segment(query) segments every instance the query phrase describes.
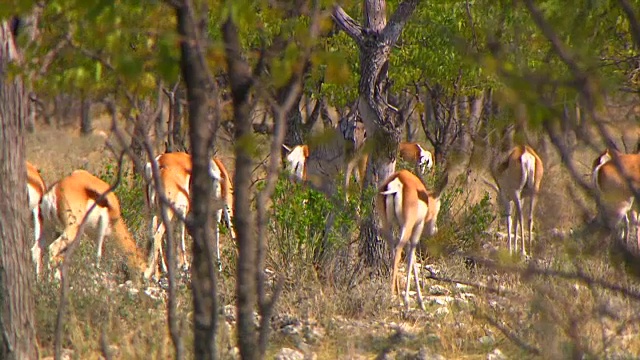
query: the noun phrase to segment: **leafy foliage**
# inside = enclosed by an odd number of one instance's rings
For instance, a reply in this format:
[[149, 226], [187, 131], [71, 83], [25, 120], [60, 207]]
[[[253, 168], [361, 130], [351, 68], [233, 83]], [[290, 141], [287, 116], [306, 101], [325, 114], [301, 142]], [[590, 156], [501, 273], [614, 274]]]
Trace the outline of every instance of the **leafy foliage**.
[[341, 190], [332, 198], [328, 198], [323, 194], [306, 186], [291, 182], [283, 175], [279, 180], [275, 189], [273, 198], [272, 219], [269, 229], [272, 239], [270, 256], [273, 263], [281, 266], [305, 268], [310, 269], [310, 263], [316, 267], [320, 266], [327, 256], [344, 247], [350, 243], [350, 234], [354, 234], [357, 224], [357, 200], [351, 199], [346, 205], [343, 200], [344, 196]]
[[[115, 193], [120, 202], [121, 212], [125, 223], [132, 229], [143, 229], [146, 222], [146, 218], [148, 213], [146, 201], [146, 187], [143, 178], [136, 174], [132, 174], [130, 169], [123, 169], [121, 176], [119, 186], [115, 189]], [[107, 163], [102, 172], [97, 176], [109, 184], [115, 184], [118, 174], [117, 163]]]
[[470, 191], [461, 185], [453, 186], [444, 192], [441, 198], [441, 207], [438, 220], [439, 233], [426, 240], [426, 250], [430, 255], [467, 254], [478, 253], [481, 242], [485, 234], [496, 218], [492, 208], [489, 194], [485, 192], [481, 199], [475, 203], [470, 203]]

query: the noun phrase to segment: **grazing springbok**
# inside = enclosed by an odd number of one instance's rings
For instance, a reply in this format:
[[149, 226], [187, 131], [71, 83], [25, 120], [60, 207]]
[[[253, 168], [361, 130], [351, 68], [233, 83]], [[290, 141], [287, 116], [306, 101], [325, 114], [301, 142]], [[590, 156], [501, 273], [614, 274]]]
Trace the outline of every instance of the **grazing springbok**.
[[[164, 187], [164, 196], [178, 213], [180, 217], [185, 217], [189, 210], [191, 173], [192, 169], [191, 155], [183, 152], [159, 154], [155, 159], [158, 165], [160, 179]], [[221, 267], [218, 223], [222, 220], [223, 213], [227, 225], [230, 230], [231, 235], [235, 240], [235, 232], [232, 224], [233, 212], [233, 200], [231, 180], [230, 176], [220, 159], [214, 157], [210, 163], [210, 175], [213, 180], [214, 198], [223, 200], [223, 207], [215, 211], [215, 237], [218, 266]], [[162, 239], [166, 229], [163, 223], [158, 224], [158, 218], [161, 209], [160, 200], [156, 193], [154, 184], [150, 182], [147, 188], [147, 201], [149, 205], [155, 212], [152, 217], [151, 226], [152, 247], [149, 256], [147, 269], [144, 275], [148, 280], [154, 272], [158, 276], [157, 271], [158, 256], [160, 257], [162, 269], [166, 272], [167, 268], [162, 249]], [[179, 258], [180, 266], [186, 268], [188, 264], [186, 255], [185, 232], [185, 224], [180, 220], [179, 225], [181, 231], [180, 246], [181, 254]], [[152, 164], [148, 162], [145, 166], [146, 175], [150, 178], [152, 177]], [[168, 220], [172, 220], [174, 215], [173, 211], [168, 211]]]
[[[529, 247], [531, 250], [534, 213], [536, 203], [544, 171], [543, 164], [539, 156], [530, 146], [522, 145], [513, 147], [506, 160], [500, 163], [491, 171], [495, 184], [488, 183], [497, 191], [500, 202], [505, 212], [507, 220], [508, 243], [510, 254], [518, 251], [517, 236], [519, 223], [520, 227], [520, 236], [522, 240], [522, 255], [527, 256], [525, 244], [524, 229], [523, 203], [526, 198], [530, 198], [528, 224]], [[513, 226], [512, 209], [514, 203], [517, 216], [515, 226]]]
[[[403, 249], [408, 246], [407, 255], [407, 277], [404, 298], [405, 306], [409, 309], [409, 295], [411, 271], [414, 272], [419, 304], [421, 308], [425, 309], [420, 287], [417, 266], [414, 261], [415, 251], [425, 226], [427, 231], [427, 235], [432, 236], [438, 232], [437, 219], [440, 208], [440, 196], [448, 180], [447, 172], [434, 191], [428, 191], [422, 181], [416, 175], [406, 170], [402, 170], [393, 174], [380, 186], [376, 201], [377, 212], [381, 219], [383, 234], [394, 254], [393, 270], [391, 280], [391, 294], [394, 295], [396, 291], [400, 292], [398, 274], [398, 268]], [[395, 238], [392, 233], [392, 226], [399, 226], [400, 230], [399, 238]]]
[[419, 144], [415, 142], [401, 142], [398, 147], [399, 151], [399, 157], [405, 161], [415, 165], [416, 169], [422, 174], [425, 174], [427, 171], [432, 169], [434, 165], [434, 161], [433, 156], [431, 152], [425, 149]]
[[27, 191], [29, 207], [33, 217], [34, 227], [34, 244], [31, 250], [32, 255], [32, 259], [36, 267], [36, 276], [39, 276], [42, 263], [42, 250], [44, 246], [40, 244], [41, 239], [42, 219], [40, 211], [40, 204], [43, 196], [46, 191], [46, 186], [43, 179], [35, 166], [27, 161], [26, 163], [27, 173]]
[[144, 271], [144, 257], [122, 219], [120, 204], [115, 194], [110, 192], [103, 196], [110, 188], [109, 184], [84, 170], [77, 170], [52, 185], [42, 198], [41, 207], [43, 219], [56, 222], [64, 227], [62, 234], [49, 246], [49, 266], [62, 260], [62, 254], [75, 239], [84, 218], [91, 207], [95, 204], [97, 205], [87, 217], [86, 222], [87, 229], [96, 230], [98, 239], [96, 265], [99, 266], [105, 236], [112, 236], [127, 255], [129, 260], [129, 265], [136, 270]]
[[[593, 183], [599, 197], [602, 212], [600, 214], [609, 227], [615, 228], [620, 221], [624, 220], [625, 224], [624, 232], [621, 237], [628, 243], [630, 236], [630, 223], [634, 221], [637, 225], [637, 213], [632, 210], [635, 198], [634, 193], [640, 190], [640, 154], [624, 154], [615, 150], [611, 151], [607, 149], [594, 160], [593, 167]], [[636, 227], [636, 236], [638, 245], [640, 249], [640, 233]], [[631, 212], [631, 222], [629, 219], [629, 212]]]

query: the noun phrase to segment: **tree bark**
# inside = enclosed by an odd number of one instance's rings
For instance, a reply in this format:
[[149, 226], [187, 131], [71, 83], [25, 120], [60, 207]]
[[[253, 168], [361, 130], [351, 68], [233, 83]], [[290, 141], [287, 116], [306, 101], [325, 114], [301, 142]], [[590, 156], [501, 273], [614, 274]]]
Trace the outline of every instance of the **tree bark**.
[[[302, 91], [297, 97], [295, 103], [296, 105], [291, 108], [287, 113], [286, 117], [287, 123], [285, 138], [283, 143], [291, 146], [299, 145], [305, 143], [305, 128], [302, 122], [302, 114], [299, 107], [300, 102], [302, 99]], [[280, 104], [287, 95], [287, 94], [283, 92], [289, 88], [283, 87], [282, 93], [278, 94], [278, 101]]]
[[4, 21], [0, 26], [0, 102], [0, 119], [2, 126], [0, 133], [0, 194], [0, 258], [0, 342], [0, 359], [37, 359], [38, 355], [35, 325], [33, 288], [34, 280], [30, 257], [30, 244], [27, 227], [27, 197], [25, 189], [26, 179], [24, 131], [29, 109], [28, 91], [19, 76], [11, 80], [5, 78], [5, 70], [8, 62], [20, 60], [9, 24]]
[[93, 129], [91, 116], [90, 115], [91, 101], [88, 97], [83, 97], [81, 101], [81, 105], [80, 122], [81, 124], [80, 131], [82, 135], [86, 135], [91, 134]]
[[241, 359], [259, 359], [258, 343], [254, 323], [254, 310], [257, 303], [256, 284], [257, 256], [257, 245], [251, 206], [251, 173], [254, 166], [249, 141], [253, 133], [249, 95], [252, 85], [251, 70], [242, 57], [238, 35], [238, 30], [233, 22], [229, 17], [222, 26], [223, 37], [227, 54], [227, 63], [234, 111], [236, 154], [236, 164], [234, 180], [234, 190], [235, 224], [238, 248], [237, 273], [236, 286], [238, 319], [237, 336]]
[[[370, 156], [364, 187], [377, 186], [394, 172], [395, 168], [397, 150], [400, 139], [400, 133], [404, 124], [396, 109], [387, 103], [389, 56], [401, 33], [406, 22], [414, 11], [418, 0], [406, 0], [401, 2], [387, 25], [386, 14], [386, 0], [363, 0], [364, 26], [359, 24], [338, 6], [334, 8], [333, 16], [336, 24], [356, 42], [360, 51], [360, 75], [358, 108], [366, 128], [368, 141], [373, 141], [375, 145]], [[381, 264], [385, 263], [384, 243], [379, 234], [375, 211], [372, 211], [368, 219], [364, 221], [360, 237], [360, 254], [365, 266], [379, 269]]]
[[213, 261], [214, 251], [213, 246], [209, 240], [213, 238], [211, 221], [213, 213], [208, 200], [212, 195], [211, 179], [209, 175], [209, 164], [211, 157], [212, 132], [208, 120], [209, 96], [211, 92], [207, 69], [202, 54], [205, 48], [206, 20], [199, 21], [198, 13], [204, 14], [203, 19], [208, 13], [202, 9], [194, 9], [192, 1], [182, 1], [176, 7], [178, 33], [185, 40], [181, 42], [181, 70], [186, 85], [189, 115], [189, 131], [192, 159], [192, 175], [189, 232], [193, 240], [193, 256], [191, 272], [194, 309], [193, 321], [194, 325], [194, 354], [196, 359], [215, 359], [217, 355], [216, 335], [217, 325], [217, 299], [216, 268]]
[[172, 127], [169, 129], [170, 135], [168, 135], [172, 137], [172, 143], [174, 148], [173, 151], [185, 151], [187, 148], [182, 128], [183, 128], [183, 110], [182, 103], [183, 95], [182, 91], [179, 86], [174, 93], [173, 99], [174, 103], [172, 110], [172, 118], [173, 116]]

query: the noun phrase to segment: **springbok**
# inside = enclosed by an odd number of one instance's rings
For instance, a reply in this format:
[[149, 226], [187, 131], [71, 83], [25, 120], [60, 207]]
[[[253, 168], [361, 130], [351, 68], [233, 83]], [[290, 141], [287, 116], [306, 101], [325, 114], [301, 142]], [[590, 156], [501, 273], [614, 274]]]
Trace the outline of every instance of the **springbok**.
[[[309, 154], [309, 145], [298, 145], [291, 148], [285, 145], [282, 146], [288, 151], [286, 158], [286, 168], [288, 169], [290, 181], [303, 183], [307, 181], [307, 169]], [[345, 198], [348, 201], [348, 187], [350, 183], [351, 176], [355, 176], [357, 184], [361, 185], [364, 180], [368, 158], [368, 154], [361, 150], [357, 150], [352, 153], [345, 154], [345, 176], [344, 180]]]
[[[534, 212], [544, 170], [542, 161], [536, 152], [529, 146], [520, 146], [513, 147], [510, 152], [508, 158], [491, 171], [495, 184], [488, 183], [497, 191], [500, 202], [505, 212], [507, 220], [507, 235], [510, 254], [518, 250], [517, 238], [518, 224], [520, 225], [520, 236], [522, 240], [522, 255], [527, 256], [525, 244], [524, 229], [524, 219], [522, 207], [525, 198], [530, 198], [528, 225], [529, 246], [531, 249]], [[513, 226], [512, 211], [512, 203], [514, 203], [517, 216], [515, 226]], [[515, 243], [512, 243], [512, 236]]]
[[323, 192], [329, 193], [333, 191], [333, 182], [326, 181], [327, 178], [332, 178], [342, 171], [344, 172], [344, 181], [345, 197], [348, 201], [348, 189], [352, 176], [355, 176], [357, 183], [361, 184], [364, 180], [368, 156], [363, 147], [366, 139], [366, 130], [362, 122], [356, 120], [355, 113], [351, 112], [341, 118], [336, 127], [332, 127], [325, 132], [324, 141], [315, 144], [312, 148], [308, 145], [298, 145], [290, 147], [283, 144], [283, 148], [287, 151], [285, 162], [285, 166], [289, 173], [289, 177], [292, 182], [303, 182]]
[[399, 157], [404, 160], [410, 163], [415, 165], [416, 169], [422, 174], [424, 174], [434, 166], [433, 154], [429, 151], [423, 148], [419, 143], [413, 142], [401, 142], [398, 147], [399, 151]]
[[[440, 208], [440, 196], [448, 180], [447, 172], [434, 191], [428, 191], [422, 181], [416, 175], [406, 170], [402, 170], [393, 174], [380, 186], [376, 201], [377, 212], [381, 219], [383, 234], [394, 254], [393, 270], [391, 280], [391, 294], [400, 293], [398, 274], [398, 267], [403, 249], [408, 246], [407, 255], [407, 277], [404, 298], [405, 306], [409, 309], [409, 295], [411, 271], [414, 272], [419, 304], [421, 308], [425, 309], [420, 287], [417, 266], [414, 261], [415, 251], [426, 224], [427, 235], [432, 236], [438, 232], [437, 219]], [[400, 238], [395, 238], [392, 233], [392, 228], [396, 224], [400, 229]]]
[[[640, 154], [624, 154], [615, 150], [611, 151], [607, 149], [594, 160], [593, 167], [593, 180], [594, 186], [597, 191], [603, 211], [601, 215], [604, 221], [613, 229], [623, 219], [625, 223], [625, 230], [622, 236], [627, 243], [630, 237], [630, 222], [634, 222], [637, 224], [637, 213], [633, 210], [634, 200], [635, 199], [634, 192], [640, 190]], [[636, 236], [638, 245], [640, 249], [640, 233], [636, 227]], [[629, 212], [631, 212], [631, 221], [629, 218]]]
[[290, 180], [293, 182], [303, 182], [307, 180], [307, 168], [306, 163], [309, 156], [309, 149], [308, 145], [297, 145], [291, 148], [283, 144], [283, 147], [288, 153], [286, 157], [286, 162], [287, 168], [290, 173]]
[[32, 255], [32, 259], [36, 267], [36, 276], [39, 276], [42, 263], [42, 248], [45, 246], [40, 244], [41, 239], [42, 219], [40, 211], [40, 204], [43, 196], [46, 191], [46, 186], [43, 179], [35, 166], [27, 161], [26, 163], [27, 173], [27, 192], [29, 207], [33, 217], [34, 227], [34, 244], [31, 250]]
[[[160, 179], [164, 187], [164, 196], [172, 205], [182, 218], [189, 212], [191, 171], [192, 171], [191, 155], [181, 152], [159, 154], [155, 159], [158, 165]], [[215, 236], [218, 266], [221, 267], [218, 223], [222, 220], [223, 213], [231, 235], [235, 240], [235, 232], [232, 224], [233, 212], [233, 200], [231, 180], [230, 176], [220, 159], [214, 157], [210, 162], [210, 175], [213, 180], [214, 198], [223, 200], [223, 207], [215, 212]], [[166, 229], [163, 223], [158, 224], [158, 216], [161, 208], [154, 184], [150, 182], [147, 188], [147, 201], [150, 207], [155, 210], [151, 223], [152, 246], [148, 261], [148, 266], [144, 275], [148, 280], [157, 268], [158, 256], [160, 257], [162, 269], [166, 272], [167, 268], [162, 249], [162, 239]], [[185, 226], [184, 222], [179, 222], [181, 233], [180, 246], [181, 254], [179, 258], [181, 267], [186, 267], [188, 263], [186, 255], [185, 232]], [[152, 178], [152, 164], [148, 162], [145, 166], [145, 172], [148, 177]], [[167, 214], [170, 222], [173, 218], [174, 214], [172, 210]]]
[[[75, 239], [83, 220], [92, 206], [96, 204], [92, 212], [87, 216], [86, 225], [89, 229], [97, 231], [98, 240], [96, 265], [99, 266], [103, 247], [104, 237], [109, 235], [115, 238], [121, 249], [127, 253], [130, 266], [142, 272], [144, 268], [144, 257], [122, 219], [120, 204], [115, 194], [111, 191], [104, 196], [102, 195], [110, 189], [110, 185], [85, 170], [76, 170], [68, 176], [63, 178], [49, 188], [42, 198], [41, 207], [43, 218], [48, 221], [56, 222], [64, 227], [63, 233], [48, 247], [50, 265], [62, 261], [62, 254]], [[44, 240], [39, 243], [44, 245]]]

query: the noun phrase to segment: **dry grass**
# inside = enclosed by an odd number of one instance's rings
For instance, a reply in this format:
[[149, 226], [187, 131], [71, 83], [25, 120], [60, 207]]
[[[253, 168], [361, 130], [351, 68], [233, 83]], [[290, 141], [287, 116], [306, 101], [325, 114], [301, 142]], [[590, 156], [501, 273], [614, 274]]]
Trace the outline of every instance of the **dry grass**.
[[[286, 277], [284, 292], [276, 307], [270, 356], [284, 346], [315, 353], [318, 359], [365, 359], [384, 358], [415, 359], [421, 354], [439, 354], [447, 358], [484, 359], [498, 348], [507, 358], [568, 358], [581, 351], [589, 358], [631, 358], [640, 352], [638, 300], [584, 281], [537, 274], [523, 270], [527, 265], [504, 254], [504, 240], [475, 233], [478, 255], [498, 260], [499, 266], [481, 265], [469, 270], [460, 254], [432, 251], [424, 261], [438, 270], [437, 277], [480, 286], [472, 287], [427, 278], [423, 269], [423, 288], [428, 298], [427, 312], [418, 311], [415, 304], [409, 312], [403, 311], [401, 299], [388, 296], [388, 279], [370, 279], [362, 275], [352, 277], [358, 244], [344, 245], [317, 267], [292, 256], [285, 265], [273, 253], [268, 264], [269, 269]], [[122, 256], [111, 242], [106, 241], [102, 270], [94, 269], [95, 244], [86, 240], [75, 256], [70, 306], [65, 331], [65, 348], [72, 349], [75, 358], [96, 359], [101, 357], [101, 337], [104, 332], [114, 359], [172, 358], [173, 352], [166, 325], [165, 301], [147, 296], [144, 291], [158, 291], [152, 287], [137, 291], [128, 289]], [[640, 291], [637, 278], [628, 274], [608, 251], [584, 253], [582, 239], [569, 236], [559, 237], [552, 234], [554, 228], [565, 235], [571, 228], [578, 233], [583, 223], [579, 203], [591, 204], [586, 195], [576, 191], [574, 182], [559, 161], [559, 156], [552, 151], [543, 159], [547, 165], [536, 216], [536, 267], [551, 272], [582, 272], [586, 275], [634, 291]], [[47, 185], [78, 167], [100, 174], [111, 161], [98, 134], [82, 138], [75, 131], [41, 128], [27, 138], [28, 158], [40, 168]], [[59, 291], [55, 284], [44, 282], [37, 287], [38, 332], [42, 356], [53, 355], [53, 332]], [[220, 303], [228, 309], [235, 301], [235, 254], [231, 241], [223, 243], [224, 268], [219, 281]], [[452, 202], [451, 211], [462, 217], [464, 208], [478, 203], [489, 189], [479, 179], [482, 174], [474, 172], [461, 185], [465, 190]], [[191, 296], [186, 281], [180, 281], [178, 303], [186, 345], [191, 341]], [[225, 311], [227, 322], [222, 321], [219, 340], [222, 358], [232, 358], [234, 342], [233, 315]], [[146, 246], [146, 212], [134, 211], [137, 227], [132, 230], [139, 246]], [[219, 155], [233, 174], [233, 157], [228, 139], [221, 139]], [[448, 237], [457, 230], [444, 226], [434, 242], [449, 243], [459, 241]], [[578, 152], [580, 161], [589, 164], [597, 152], [584, 148]], [[279, 239], [270, 237], [270, 252], [279, 251]], [[96, 123], [97, 131], [109, 129], [106, 117]], [[612, 128], [620, 134], [628, 133], [629, 129]], [[499, 218], [491, 227], [504, 226]], [[347, 240], [354, 240], [357, 233], [351, 232]], [[526, 351], [523, 343], [536, 350]]]

